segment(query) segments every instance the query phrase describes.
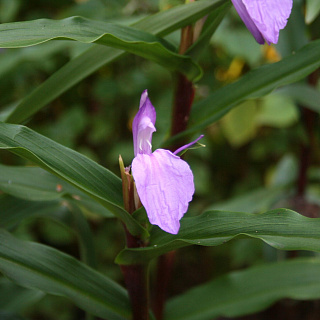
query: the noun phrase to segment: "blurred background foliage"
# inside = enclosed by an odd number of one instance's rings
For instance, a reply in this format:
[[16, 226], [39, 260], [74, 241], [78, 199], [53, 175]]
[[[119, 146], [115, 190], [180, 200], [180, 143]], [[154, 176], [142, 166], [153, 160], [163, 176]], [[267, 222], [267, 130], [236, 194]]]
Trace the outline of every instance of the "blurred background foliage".
[[[303, 214], [304, 208], [319, 215], [320, 195], [320, 179], [319, 154], [313, 157], [308, 172], [307, 205], [297, 203], [297, 184], [302, 146], [306, 143], [306, 134], [301, 120], [303, 115], [294, 89], [289, 90], [280, 89], [262, 98], [246, 101], [204, 131], [205, 137], [202, 142], [207, 147], [187, 152], [186, 157], [195, 175], [196, 193], [187, 215], [198, 215], [206, 208], [253, 212], [260, 212], [277, 207], [290, 207]], [[133, 156], [131, 124], [138, 107], [141, 92], [147, 88], [151, 99], [157, 111], [157, 131], [154, 135], [154, 149], [160, 146], [168, 134], [173, 92], [173, 81], [170, 73], [160, 66], [133, 55], [129, 55], [105, 66], [66, 92], [35, 115], [27, 124], [32, 129], [64, 145], [83, 153], [119, 175], [117, 155], [121, 154], [127, 166], [131, 163]], [[205, 75], [196, 85], [196, 101], [205, 97], [218, 88], [234, 81], [250, 70], [266, 63], [273, 63], [305, 44], [309, 39], [319, 37], [320, 19], [309, 15], [309, 25], [305, 24], [300, 1], [296, 1], [294, 11], [285, 30], [281, 31], [279, 44], [275, 46], [259, 46], [232, 8], [199, 60]], [[128, 24], [150, 14], [177, 4], [182, 1], [143, 0], [0, 0], [0, 22], [26, 21], [41, 18], [60, 19], [76, 15], [92, 19]], [[82, 52], [88, 45], [67, 41], [53, 41], [29, 48], [13, 49], [0, 49], [0, 108], [4, 110], [17, 103], [68, 61]], [[215, 248], [189, 247], [178, 251], [174, 277], [170, 289], [173, 295], [228, 271], [264, 262], [284, 259], [288, 253], [277, 251], [257, 240], [241, 239]], [[94, 242], [99, 270], [123, 284], [118, 266], [113, 263], [114, 258], [124, 245], [123, 232], [120, 223], [112, 219], [101, 218], [88, 211], [86, 215], [94, 234]], [[48, 244], [75, 256], [79, 256], [78, 240], [74, 231], [59, 219], [45, 217], [31, 217], [15, 227], [15, 233], [24, 238]], [[63, 299], [36, 292], [26, 299], [22, 288], [21, 294], [12, 301], [25, 301], [18, 306], [26, 319], [64, 320], [83, 319], [84, 313]], [[24, 161], [8, 152], [0, 152], [0, 162], [9, 165], [25, 165]], [[12, 283], [1, 277], [1, 298], [5, 291], [10, 298]], [[179, 31], [167, 36], [170, 42], [179, 43]], [[18, 309], [16, 305], [0, 313], [1, 319]], [[317, 134], [319, 134], [319, 120], [317, 116]], [[319, 82], [314, 85], [320, 90]], [[3, 192], [0, 197], [7, 197]]]

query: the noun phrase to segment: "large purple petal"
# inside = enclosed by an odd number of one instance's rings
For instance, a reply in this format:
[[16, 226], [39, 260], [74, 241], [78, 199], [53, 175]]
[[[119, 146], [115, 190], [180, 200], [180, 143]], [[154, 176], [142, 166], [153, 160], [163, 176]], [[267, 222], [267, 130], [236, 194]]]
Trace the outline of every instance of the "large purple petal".
[[242, 0], [243, 3], [248, 13], [265, 40], [269, 43], [278, 43], [279, 31], [285, 27], [288, 19], [290, 15], [292, 7], [292, 0]]
[[173, 234], [177, 234], [180, 227], [180, 220], [188, 209], [188, 204], [192, 199], [194, 189], [193, 174], [188, 164], [170, 151], [162, 149], [158, 149], [151, 154], [138, 154], [134, 159], [132, 163], [132, 172], [140, 199], [146, 211], [151, 224], [157, 225], [165, 231]]
[[248, 29], [252, 34], [256, 40], [259, 44], [263, 44], [266, 42], [265, 41], [261, 33], [250, 16], [242, 0], [232, 0], [232, 2], [239, 15], [245, 24]]
[[150, 154], [152, 151], [151, 145], [152, 139], [152, 135], [156, 130], [155, 126], [156, 118], [156, 111], [148, 97], [148, 93], [146, 89], [142, 94], [140, 102], [139, 110], [135, 117], [133, 121], [132, 127], [134, 148], [134, 152], [135, 156], [139, 153], [143, 153]]

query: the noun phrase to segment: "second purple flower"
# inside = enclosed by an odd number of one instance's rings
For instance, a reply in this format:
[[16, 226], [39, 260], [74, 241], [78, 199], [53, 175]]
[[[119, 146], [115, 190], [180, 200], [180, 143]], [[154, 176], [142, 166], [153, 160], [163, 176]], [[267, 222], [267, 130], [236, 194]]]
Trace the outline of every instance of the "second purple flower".
[[266, 40], [268, 44], [272, 43], [276, 44], [278, 41], [279, 31], [285, 27], [291, 12], [293, 0], [232, 0], [232, 2], [239, 15], [256, 40], [260, 44], [264, 44]]

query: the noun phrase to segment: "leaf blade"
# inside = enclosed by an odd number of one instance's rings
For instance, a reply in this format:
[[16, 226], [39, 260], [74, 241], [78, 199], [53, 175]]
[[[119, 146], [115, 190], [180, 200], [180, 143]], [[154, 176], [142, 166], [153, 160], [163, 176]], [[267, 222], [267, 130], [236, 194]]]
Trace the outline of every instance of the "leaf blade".
[[81, 263], [72, 257], [62, 253], [52, 248], [35, 243], [19, 240], [15, 238], [4, 230], [0, 230], [0, 270], [7, 276], [23, 286], [38, 289], [50, 294], [61, 295], [69, 298], [80, 307], [92, 313], [102, 317], [121, 320], [129, 318], [131, 313], [129, 300], [125, 290], [116, 283], [104, 276]]
[[136, 235], [141, 234], [147, 234], [147, 232], [131, 215], [124, 210], [122, 200], [122, 187], [120, 178], [93, 161], [71, 149], [65, 147], [39, 134], [24, 126], [8, 124], [0, 122], [0, 149], [6, 149], [22, 157], [27, 158], [46, 170], [67, 181], [81, 190], [85, 192], [98, 201], [124, 222], [132, 233]]
[[157, 228], [153, 230], [149, 246], [141, 249], [125, 249], [120, 252], [115, 261], [121, 264], [144, 263], [160, 255], [173, 250], [190, 245], [213, 246], [220, 245], [238, 236], [245, 236], [257, 238], [278, 249], [287, 250], [301, 250], [320, 251], [320, 219], [315, 219], [307, 218], [293, 211], [286, 209], [278, 209], [276, 210], [268, 211], [263, 214], [252, 214], [236, 212], [216, 211], [208, 211], [199, 216], [191, 218], [185, 218], [181, 220], [181, 228], [179, 234], [175, 236], [166, 233]]
[[22, 22], [5, 23], [0, 25], [0, 48], [16, 48], [32, 46], [52, 40], [72, 40], [84, 43], [93, 43], [108, 46], [127, 51], [153, 61], [171, 70], [175, 70], [187, 75], [192, 80], [201, 77], [201, 69], [190, 57], [177, 54], [174, 47], [164, 40], [154, 35], [131, 27], [104, 22], [91, 20], [80, 17], [72, 17], [61, 20], [42, 19]]
[[320, 283], [318, 276], [320, 269], [320, 261], [316, 259], [294, 259], [294, 260], [277, 263], [268, 264], [250, 268], [244, 271], [233, 272], [224, 276], [218, 278], [204, 285], [197, 287], [182, 295], [169, 301], [165, 312], [167, 320], [213, 320], [220, 316], [229, 317], [237, 317], [259, 311], [265, 309], [273, 303], [284, 298], [290, 298], [299, 300], [316, 299], [320, 297]]
[[[121, 50], [99, 46], [94, 46], [83, 53], [66, 64], [27, 96], [18, 104], [14, 110], [4, 116], [5, 122], [16, 123], [20, 123], [24, 121], [61, 94], [106, 64], [111, 62], [121, 57], [126, 53]], [[192, 23], [212, 11], [218, 8], [229, 1], [227, 0], [210, 0], [208, 1], [199, 1], [176, 7], [169, 10], [163, 11], [134, 23], [132, 26], [138, 29], [146, 31], [159, 36], [164, 36], [177, 29]]]
[[316, 40], [308, 44], [298, 51], [276, 63], [269, 65], [265, 65], [257, 69], [251, 71], [235, 82], [225, 86], [211, 94], [200, 102], [195, 104], [191, 112], [190, 121], [190, 127], [184, 133], [174, 136], [170, 141], [178, 139], [181, 137], [203, 129], [207, 126], [223, 117], [229, 111], [240, 103], [245, 100], [262, 96], [281, 86], [287, 85], [303, 78], [315, 70], [320, 67], [320, 40]]

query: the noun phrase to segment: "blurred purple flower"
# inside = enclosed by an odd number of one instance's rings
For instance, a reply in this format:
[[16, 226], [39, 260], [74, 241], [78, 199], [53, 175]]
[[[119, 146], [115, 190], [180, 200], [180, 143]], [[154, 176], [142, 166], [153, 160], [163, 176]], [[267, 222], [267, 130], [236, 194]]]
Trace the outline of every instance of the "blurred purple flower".
[[132, 172], [135, 182], [138, 194], [142, 203], [146, 210], [150, 223], [157, 225], [166, 232], [174, 234], [178, 233], [180, 226], [180, 220], [186, 212], [188, 208], [188, 204], [192, 199], [194, 188], [193, 175], [189, 165], [176, 154], [197, 142], [203, 135], [193, 142], [180, 148], [174, 153], [168, 150], [162, 149], [157, 149], [152, 154], [152, 135], [155, 131], [156, 111], [148, 97], [147, 89], [141, 95], [139, 111], [135, 117], [132, 126], [135, 158], [132, 163]]
[[293, 0], [232, 0], [234, 6], [246, 26], [259, 44], [264, 44], [265, 40], [270, 46], [270, 43], [278, 43], [279, 31], [285, 27], [291, 12]]

